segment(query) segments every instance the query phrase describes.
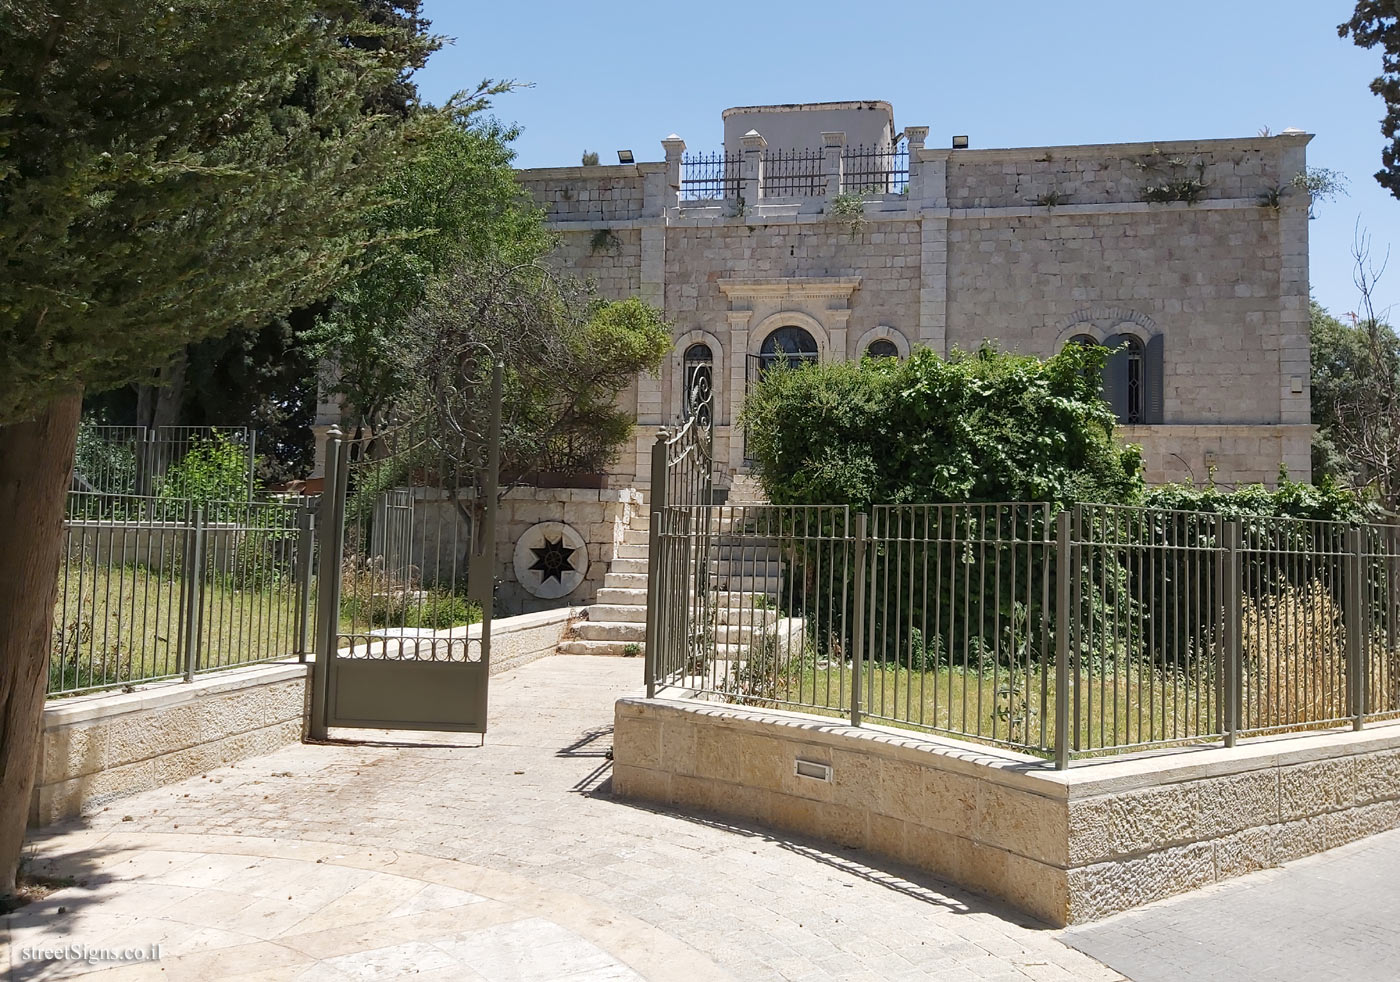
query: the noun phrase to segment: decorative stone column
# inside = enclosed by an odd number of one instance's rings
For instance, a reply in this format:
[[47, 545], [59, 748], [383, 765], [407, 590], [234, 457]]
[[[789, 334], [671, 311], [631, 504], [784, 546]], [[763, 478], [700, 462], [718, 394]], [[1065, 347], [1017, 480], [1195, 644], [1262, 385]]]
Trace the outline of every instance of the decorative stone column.
[[755, 130], [749, 130], [741, 139], [743, 154], [741, 169], [741, 183], [743, 200], [750, 206], [756, 204], [762, 196], [763, 174], [763, 152], [767, 146], [767, 140]]
[[907, 196], [911, 208], [918, 209], [922, 202], [923, 175], [919, 156], [924, 147], [929, 130], [928, 126], [911, 126], [905, 128], [904, 132], [909, 161], [909, 184]]
[[667, 200], [667, 208], [676, 207], [680, 199], [681, 177], [681, 164], [686, 145], [685, 141], [674, 133], [661, 141], [665, 153], [666, 171], [666, 181], [669, 192]]
[[846, 137], [844, 131], [822, 132], [823, 150], [823, 167], [827, 182], [826, 194], [828, 198], [833, 198], [842, 192], [844, 162], [843, 153]]

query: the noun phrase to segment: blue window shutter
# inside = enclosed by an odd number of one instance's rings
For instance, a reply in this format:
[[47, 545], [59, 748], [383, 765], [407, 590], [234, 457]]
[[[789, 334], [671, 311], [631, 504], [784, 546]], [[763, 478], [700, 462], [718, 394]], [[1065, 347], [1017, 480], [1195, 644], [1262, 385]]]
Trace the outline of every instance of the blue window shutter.
[[[1103, 372], [1104, 384], [1104, 397], [1121, 423], [1127, 419], [1128, 382], [1128, 362], [1126, 350], [1118, 350], [1111, 354], [1105, 364]], [[1104, 340], [1103, 345], [1111, 350], [1121, 348], [1128, 340], [1127, 336], [1120, 334], [1111, 334]]]
[[1162, 424], [1164, 420], [1164, 350], [1163, 335], [1157, 334], [1150, 337], [1145, 347], [1144, 365], [1145, 401], [1145, 421], [1149, 424]]

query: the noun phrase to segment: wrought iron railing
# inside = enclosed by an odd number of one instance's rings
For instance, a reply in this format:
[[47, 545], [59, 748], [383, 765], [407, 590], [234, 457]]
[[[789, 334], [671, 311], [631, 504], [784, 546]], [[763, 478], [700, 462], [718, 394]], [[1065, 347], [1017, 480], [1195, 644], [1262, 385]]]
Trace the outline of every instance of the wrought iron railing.
[[690, 153], [682, 155], [680, 181], [680, 200], [720, 200], [738, 198], [741, 193], [740, 163], [742, 154], [719, 151], [707, 153]]
[[765, 150], [763, 156], [763, 196], [768, 197], [824, 197], [827, 191], [827, 180], [824, 169], [824, 158], [820, 150], [798, 148], [786, 150], [781, 149]]
[[854, 193], [904, 193], [910, 177], [908, 147], [872, 147], [856, 146], [843, 149], [842, 191]]
[[1400, 528], [1272, 518], [1226, 519], [1220, 515], [1086, 504], [1059, 511], [1044, 503], [875, 506], [869, 514], [851, 514], [845, 506], [666, 506], [653, 519], [653, 606], [648, 643], [650, 687], [751, 705], [779, 707], [949, 734], [1041, 755], [1064, 767], [1074, 758], [1242, 738], [1288, 730], [1349, 726], [1400, 715]]

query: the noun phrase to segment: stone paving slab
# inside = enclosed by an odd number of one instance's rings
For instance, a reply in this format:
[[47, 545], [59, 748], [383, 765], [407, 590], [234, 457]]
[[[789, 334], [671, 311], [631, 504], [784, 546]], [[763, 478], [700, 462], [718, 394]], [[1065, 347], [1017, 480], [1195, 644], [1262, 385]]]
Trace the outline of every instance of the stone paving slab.
[[[47, 829], [32, 842], [40, 869], [87, 879], [6, 920], [3, 957], [13, 964], [19, 943], [50, 934], [93, 945], [165, 931], [161, 979], [281, 979], [412, 978], [742, 979], [767, 980], [1112, 980], [1123, 976], [1057, 940], [1050, 930], [1003, 905], [867, 856], [750, 825], [662, 812], [613, 799], [608, 784], [613, 701], [637, 688], [639, 660], [555, 656], [493, 678], [491, 727], [483, 747], [471, 736], [340, 731], [329, 745], [298, 745], [124, 800], [79, 822]], [[154, 966], [65, 965], [23, 966], [21, 978], [59, 978], [83, 970], [111, 979], [145, 978]]]
[[1400, 836], [1397, 830], [1248, 876], [1064, 932], [1063, 940], [1138, 982], [1325, 982], [1379, 982], [1400, 977]]

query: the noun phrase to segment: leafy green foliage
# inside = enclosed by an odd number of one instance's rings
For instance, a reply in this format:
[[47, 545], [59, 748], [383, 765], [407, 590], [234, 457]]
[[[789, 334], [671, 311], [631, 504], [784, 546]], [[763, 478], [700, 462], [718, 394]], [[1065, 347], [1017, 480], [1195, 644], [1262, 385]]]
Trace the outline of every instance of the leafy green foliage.
[[[79, 387], [107, 388], [140, 378], [188, 342], [257, 322], [325, 293], [366, 245], [362, 217], [382, 202], [381, 187], [411, 144], [440, 127], [439, 115], [423, 112], [400, 117], [363, 113], [366, 100], [401, 81], [438, 43], [413, 27], [369, 21], [349, 0], [293, 0], [269, 5], [213, 0], [192, 4], [99, 1], [79, 5], [40, 0], [6, 4], [0, 26], [0, 227], [0, 261], [7, 273], [0, 305], [0, 423], [31, 418], [59, 395]], [[376, 38], [373, 49], [346, 44], [349, 36]]]
[[1400, 340], [1388, 325], [1365, 318], [1350, 326], [1329, 315], [1319, 304], [1312, 304], [1310, 325], [1312, 421], [1317, 425], [1312, 448], [1314, 476], [1328, 476], [1349, 487], [1360, 490], [1384, 509], [1393, 512], [1400, 497]]
[[774, 504], [849, 504], [863, 508], [875, 503], [930, 503], [972, 501], [1132, 501], [1142, 492], [1140, 452], [1112, 444], [1114, 416], [1099, 394], [1105, 349], [1071, 345], [1046, 361], [1000, 352], [990, 346], [945, 360], [923, 348], [906, 360], [885, 359], [778, 366], [767, 372], [750, 393], [742, 412], [758, 479]]
[[1387, 142], [1382, 149], [1382, 169], [1375, 174], [1376, 180], [1400, 199], [1400, 9], [1395, 0], [1358, 0], [1352, 17], [1338, 28], [1339, 37], [1350, 37], [1357, 46], [1368, 49], [1379, 47], [1382, 53], [1382, 72], [1370, 84], [1370, 91], [1383, 99], [1386, 111], [1379, 127]]
[[1152, 508], [1219, 514], [1230, 519], [1274, 517], [1343, 522], [1359, 522], [1366, 518], [1366, 509], [1358, 496], [1326, 475], [1315, 485], [1290, 480], [1282, 473], [1277, 489], [1271, 490], [1262, 485], [1248, 485], [1227, 492], [1212, 485], [1199, 488], [1185, 484], [1169, 484], [1151, 488], [1144, 494], [1143, 505]]
[[655, 370], [671, 345], [670, 329], [658, 310], [636, 298], [608, 303], [590, 295], [582, 283], [558, 277], [542, 264], [517, 265], [481, 261], [462, 264], [432, 289], [428, 299], [411, 317], [407, 334], [404, 373], [417, 384], [398, 408], [408, 417], [434, 419], [441, 434], [432, 450], [433, 458], [467, 466], [485, 459], [490, 371], [495, 358], [504, 363], [500, 484], [504, 487], [538, 471], [598, 472], [612, 462], [632, 431], [635, 418], [617, 404], [617, 395], [641, 372]]
[[137, 489], [137, 463], [136, 452], [130, 442], [115, 442], [104, 439], [96, 428], [99, 424], [95, 418], [86, 417], [80, 422], [77, 438], [74, 465], [74, 485], [80, 490], [92, 490], [112, 494], [135, 494]]
[[248, 499], [250, 468], [248, 448], [225, 434], [215, 432], [212, 438], [196, 441], [182, 458], [168, 469], [161, 484], [160, 498], [188, 500], [201, 504], [244, 501]]
[[336, 360], [338, 376], [329, 387], [346, 398], [351, 414], [372, 420], [404, 393], [411, 379], [403, 373], [404, 329], [410, 313], [427, 297], [431, 284], [455, 265], [488, 259], [506, 264], [526, 264], [547, 251], [554, 242], [536, 205], [515, 179], [511, 143], [517, 132], [492, 122], [479, 123], [472, 112], [458, 114], [453, 124], [439, 132], [408, 165], [398, 170], [380, 189], [387, 203], [368, 216], [366, 234], [375, 244], [367, 251], [358, 273], [338, 290], [330, 308], [311, 335], [318, 351]]

